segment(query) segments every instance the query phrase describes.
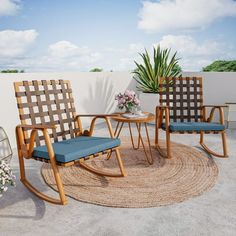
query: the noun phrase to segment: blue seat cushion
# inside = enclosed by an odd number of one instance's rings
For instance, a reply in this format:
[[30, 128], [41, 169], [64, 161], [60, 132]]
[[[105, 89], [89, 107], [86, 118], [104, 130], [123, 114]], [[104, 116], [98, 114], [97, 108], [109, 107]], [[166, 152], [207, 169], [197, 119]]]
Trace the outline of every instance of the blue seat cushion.
[[[171, 132], [186, 131], [223, 131], [225, 128], [225, 126], [221, 124], [217, 123], [203, 122], [170, 122], [169, 128]], [[162, 126], [163, 129], [167, 128], [166, 127], [165, 123], [163, 123]]]
[[[65, 140], [57, 142], [52, 144], [54, 150], [56, 161], [64, 163], [76, 160], [99, 152], [119, 146], [120, 146], [120, 139], [113, 138], [95, 137], [81, 136], [69, 140]], [[49, 155], [48, 154], [46, 145], [42, 145], [44, 146], [39, 146], [34, 148], [33, 157], [43, 158], [45, 159], [49, 159]]]

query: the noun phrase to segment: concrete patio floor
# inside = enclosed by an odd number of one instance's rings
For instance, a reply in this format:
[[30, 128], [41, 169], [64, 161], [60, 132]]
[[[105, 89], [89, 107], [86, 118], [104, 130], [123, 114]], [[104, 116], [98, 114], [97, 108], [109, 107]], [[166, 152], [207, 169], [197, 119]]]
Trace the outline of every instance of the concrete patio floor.
[[[8, 192], [0, 199], [0, 235], [4, 236], [25, 235], [84, 235], [82, 236], [91, 235], [101, 236], [138, 235], [142, 236], [155, 235], [159, 235], [170, 236], [175, 235], [188, 236], [207, 235], [218, 236], [222, 235], [227, 236], [236, 235], [236, 131], [228, 130], [227, 134], [230, 157], [227, 159], [214, 158], [219, 168], [219, 177], [215, 186], [209, 191], [204, 193], [200, 196], [183, 202], [168, 206], [152, 208], [129, 209], [127, 208], [112, 208], [83, 203], [69, 198], [69, 204], [65, 206], [61, 206], [55, 205], [42, 201], [29, 192], [18, 180], [19, 174], [18, 161], [16, 155], [12, 158], [11, 165], [17, 177], [17, 184], [15, 188], [10, 188]], [[46, 193], [56, 196], [57, 194], [47, 186], [41, 178], [40, 169], [41, 163], [34, 161], [27, 161], [26, 167], [28, 171], [28, 175], [34, 185]], [[178, 142], [196, 147], [198, 145], [199, 135], [172, 135], [172, 140]], [[213, 149], [220, 151], [220, 140], [217, 135], [208, 135], [208, 142]], [[100, 124], [97, 134], [105, 134], [104, 126]], [[149, 126], [150, 135], [153, 137], [154, 133], [154, 126]], [[124, 130], [123, 135], [128, 135], [128, 130]], [[164, 132], [160, 135], [164, 138]]]

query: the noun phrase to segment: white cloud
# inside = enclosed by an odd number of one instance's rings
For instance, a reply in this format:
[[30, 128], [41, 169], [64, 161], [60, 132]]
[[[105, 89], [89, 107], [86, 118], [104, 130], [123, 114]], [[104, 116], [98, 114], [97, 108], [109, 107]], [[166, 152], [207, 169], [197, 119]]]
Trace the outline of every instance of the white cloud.
[[49, 51], [52, 56], [64, 58], [71, 57], [75, 57], [90, 54], [90, 50], [86, 47], [81, 47], [81, 48], [74, 44], [68, 41], [59, 41], [49, 46]]
[[3, 57], [13, 58], [18, 56], [22, 56], [32, 45], [35, 41], [38, 35], [38, 33], [33, 29], [29, 30], [19, 31], [9, 30], [0, 31], [0, 58]]
[[[141, 43], [132, 43], [122, 48], [100, 48], [99, 51], [95, 51], [88, 47], [84, 46], [79, 46], [69, 41], [59, 41], [49, 45], [43, 54], [27, 53], [29, 45], [23, 44], [24, 46], [19, 47], [9, 39], [4, 41], [4, 47], [1, 38], [1, 31], [0, 34], [0, 62], [2, 69], [12, 68], [23, 69], [28, 72], [39, 71], [88, 71], [92, 68], [96, 67], [100, 67], [107, 71], [129, 71], [135, 68], [134, 60], [141, 62], [141, 58], [138, 53], [143, 52], [145, 47], [152, 56], [152, 45], [147, 45], [145, 46]], [[230, 45], [215, 41], [208, 41], [198, 42], [192, 37], [185, 35], [164, 35], [159, 42], [155, 42], [155, 44], [160, 43], [162, 48], [171, 48], [172, 53], [176, 51], [178, 52], [177, 56], [181, 58], [180, 63], [184, 71], [199, 71], [202, 67], [207, 65], [217, 59], [231, 59], [236, 57], [235, 52]], [[22, 42], [22, 38], [18, 38], [17, 42]]]
[[37, 60], [37, 66], [35, 66], [41, 70], [56, 71], [88, 71], [92, 68], [96, 67], [100, 67], [108, 71], [112, 70], [115, 71], [123, 71], [132, 69], [135, 67], [134, 60], [139, 58], [138, 53], [144, 50], [143, 44], [139, 43], [132, 43], [128, 45], [124, 48], [116, 48], [110, 47], [104, 48], [100, 48], [99, 51], [94, 51], [90, 48], [85, 46], [79, 46], [69, 41], [62, 40], [54, 43], [48, 46], [48, 52], [42, 58]]
[[128, 50], [128, 54], [137, 54], [139, 52], [144, 50], [144, 45], [141, 43], [131, 43], [130, 45], [129, 43]]
[[230, 16], [236, 16], [236, 2], [233, 0], [174, 0], [161, 0], [157, 2], [145, 1], [144, 0], [142, 9], [140, 11], [140, 19], [138, 23], [138, 27], [148, 32], [155, 32], [175, 30], [186, 30], [199, 29], [203, 28], [207, 26], [219, 18]]
[[101, 57], [101, 54], [97, 52], [92, 51], [92, 50], [85, 46], [84, 47], [80, 47], [68, 41], [63, 40], [65, 41], [59, 41], [53, 44], [49, 45], [48, 49], [48, 53], [42, 57], [40, 61], [38, 66], [42, 68], [44, 67], [50, 70], [58, 70], [62, 71], [71, 70], [88, 70], [95, 66], [98, 61]]
[[139, 53], [144, 51], [144, 45], [141, 43], [130, 43], [127, 47], [121, 48], [106, 48], [103, 53], [104, 54], [104, 58], [109, 58], [109, 60], [103, 61], [103, 65], [109, 70], [120, 71], [124, 71], [131, 70], [135, 68], [135, 65], [134, 60], [139, 60], [140, 58]]
[[101, 53], [93, 51], [87, 47], [80, 47], [68, 41], [59, 41], [48, 46], [44, 53], [40, 54], [35, 54], [34, 52], [28, 53], [27, 52], [37, 36], [37, 32], [34, 30], [28, 30], [26, 31], [4, 31], [0, 32], [0, 64], [1, 69], [12, 68], [20, 69], [24, 69], [29, 72], [32, 71], [87, 71], [96, 66], [98, 66], [97, 64], [101, 58]]
[[202, 44], [198, 44], [191, 36], [183, 35], [165, 35], [167, 36], [163, 36], [160, 42], [161, 47], [166, 48], [171, 48], [178, 51], [181, 54], [188, 56], [194, 55], [199, 56], [203, 56], [201, 57], [215, 55], [221, 53], [222, 47], [221, 49], [222, 45], [221, 44], [215, 41], [206, 41]]
[[13, 15], [15, 15], [19, 9], [20, 8], [19, 5], [20, 1], [14, 0], [0, 0], [0, 16]]
[[177, 51], [177, 57], [181, 57], [180, 64], [184, 70], [192, 71], [201, 70], [202, 67], [208, 64], [217, 59], [226, 58], [228, 57], [227, 52], [229, 51], [227, 47], [222, 43], [214, 41], [206, 41], [199, 43], [191, 37], [186, 35], [167, 35], [163, 36], [160, 42], [158, 42], [162, 48], [171, 48], [172, 53]]

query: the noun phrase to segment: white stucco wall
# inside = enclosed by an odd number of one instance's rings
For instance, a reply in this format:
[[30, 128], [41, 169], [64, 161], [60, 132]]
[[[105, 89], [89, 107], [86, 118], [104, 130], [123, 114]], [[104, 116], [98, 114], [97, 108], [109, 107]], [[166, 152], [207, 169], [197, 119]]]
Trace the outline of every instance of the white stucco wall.
[[[15, 127], [19, 122], [18, 114], [14, 92], [13, 81], [34, 80], [66, 79], [71, 81], [77, 113], [83, 114], [86, 113], [110, 113], [114, 111], [116, 107], [114, 100], [114, 96], [119, 92], [123, 92], [126, 88], [135, 89], [135, 82], [132, 78], [132, 75], [128, 72], [101, 72], [99, 73], [33, 73], [11, 74], [0, 74], [0, 126], [4, 127], [10, 139], [12, 146], [15, 147], [15, 136], [14, 131]], [[200, 76], [204, 77], [204, 96], [206, 104], [222, 104], [226, 102], [236, 102], [236, 73], [195, 73], [185, 72], [183, 76]], [[84, 120], [85, 127], [89, 123]]]
[[196, 76], [203, 77], [204, 100], [205, 105], [206, 104], [223, 104], [226, 102], [236, 102], [236, 72], [229, 72], [225, 73], [221, 72], [220, 73], [214, 72], [198, 72], [200, 73], [192, 72], [185, 72], [184, 71], [183, 76]]

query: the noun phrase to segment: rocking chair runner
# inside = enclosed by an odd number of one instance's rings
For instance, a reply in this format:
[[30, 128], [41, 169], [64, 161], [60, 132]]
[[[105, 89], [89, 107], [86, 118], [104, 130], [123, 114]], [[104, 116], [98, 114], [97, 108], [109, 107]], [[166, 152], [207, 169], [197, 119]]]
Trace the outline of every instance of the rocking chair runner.
[[[76, 115], [70, 82], [61, 80], [58, 81], [52, 80], [50, 81], [26, 81], [14, 83], [15, 91], [21, 124], [16, 127], [16, 136], [20, 169], [21, 180], [28, 189], [42, 199], [55, 204], [65, 204], [67, 203], [61, 178], [58, 169], [58, 165], [69, 166], [77, 164], [89, 171], [104, 176], [117, 177], [121, 177], [126, 175], [119, 152], [120, 140], [115, 138], [112, 129], [109, 119], [109, 115], [91, 115]], [[60, 199], [55, 199], [40, 192], [28, 181], [25, 174], [24, 159], [31, 159], [29, 158], [50, 163], [52, 167], [59, 193]], [[111, 173], [96, 169], [86, 164], [86, 160], [106, 153], [110, 153], [114, 151], [118, 162], [120, 173]], [[98, 118], [105, 119], [111, 138], [96, 137], [92, 137], [95, 123]], [[80, 117], [87, 117], [93, 117], [89, 130], [83, 131]]]
[[[190, 134], [195, 133], [200, 134], [200, 144], [208, 153], [218, 157], [228, 157], [224, 121], [223, 105], [203, 105], [202, 77], [188, 77], [184, 78], [180, 78], [161, 78], [160, 83], [160, 106], [156, 106], [156, 130], [155, 143], [158, 150], [163, 155], [162, 151], [158, 144], [158, 131], [161, 127], [166, 133], [166, 137], [167, 157], [171, 159], [171, 153], [170, 134], [173, 133], [181, 133], [179, 134], [188, 133]], [[219, 154], [209, 149], [204, 142], [204, 134], [209, 134], [207, 133], [222, 134], [223, 154]], [[219, 123], [212, 122], [215, 114], [215, 110], [219, 110]], [[207, 119], [207, 107], [212, 108]]]

